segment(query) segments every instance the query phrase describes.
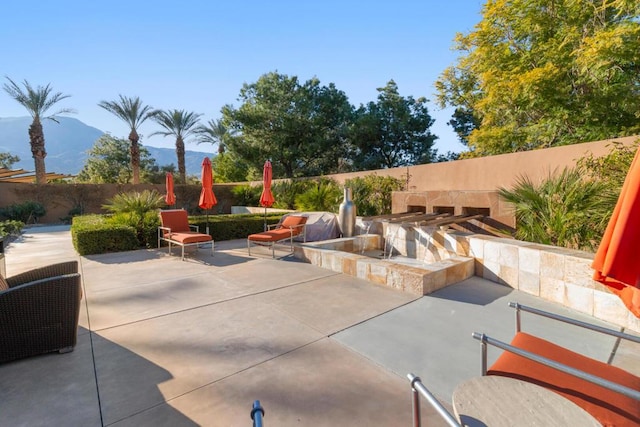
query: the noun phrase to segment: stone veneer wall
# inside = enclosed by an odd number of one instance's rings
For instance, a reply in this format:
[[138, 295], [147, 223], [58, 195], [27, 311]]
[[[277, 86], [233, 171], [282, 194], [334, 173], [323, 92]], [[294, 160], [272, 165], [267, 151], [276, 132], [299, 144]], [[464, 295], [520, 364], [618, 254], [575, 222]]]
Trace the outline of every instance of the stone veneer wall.
[[585, 252], [497, 237], [451, 232], [451, 236], [455, 236], [455, 252], [459, 255], [473, 257], [475, 261], [475, 275], [563, 305], [570, 308], [636, 332], [640, 332], [640, 320], [627, 309], [618, 297], [601, 284], [592, 279], [593, 271], [591, 267], [594, 254]]

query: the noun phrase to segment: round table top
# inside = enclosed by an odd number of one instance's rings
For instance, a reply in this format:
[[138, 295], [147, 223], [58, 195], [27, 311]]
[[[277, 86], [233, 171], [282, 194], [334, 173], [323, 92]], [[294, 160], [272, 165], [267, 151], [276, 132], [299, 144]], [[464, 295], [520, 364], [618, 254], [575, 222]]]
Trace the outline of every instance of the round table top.
[[455, 415], [462, 424], [470, 427], [487, 426], [495, 427], [504, 426], [542, 426], [546, 427], [575, 425], [584, 426], [601, 426], [599, 422], [583, 409], [571, 401], [552, 391], [534, 384], [502, 376], [483, 376], [473, 378], [457, 386], [453, 394], [453, 404]]

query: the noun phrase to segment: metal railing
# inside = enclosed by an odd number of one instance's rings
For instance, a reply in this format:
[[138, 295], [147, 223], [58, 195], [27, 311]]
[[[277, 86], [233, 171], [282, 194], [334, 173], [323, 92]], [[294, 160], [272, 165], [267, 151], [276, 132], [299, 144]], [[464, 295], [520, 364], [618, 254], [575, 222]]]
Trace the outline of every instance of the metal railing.
[[407, 376], [411, 384], [412, 402], [413, 427], [421, 427], [420, 400], [420, 394], [429, 402], [448, 425], [452, 427], [463, 427], [457, 421], [437, 399], [422, 383], [421, 379], [410, 372]]

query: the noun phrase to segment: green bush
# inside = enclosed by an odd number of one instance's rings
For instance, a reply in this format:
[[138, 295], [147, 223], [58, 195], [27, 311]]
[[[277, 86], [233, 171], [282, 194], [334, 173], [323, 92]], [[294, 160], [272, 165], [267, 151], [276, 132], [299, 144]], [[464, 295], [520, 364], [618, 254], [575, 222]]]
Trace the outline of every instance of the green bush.
[[262, 186], [239, 185], [232, 188], [232, 192], [234, 199], [233, 204], [239, 206], [259, 206], [259, 203], [262, 192]]
[[157, 229], [158, 223], [157, 214], [157, 210], [165, 204], [164, 197], [154, 190], [146, 190], [139, 192], [119, 193], [109, 200], [107, 204], [102, 207], [114, 213], [113, 217], [109, 218], [111, 223], [133, 227], [136, 231], [137, 238], [141, 247], [152, 247], [149, 237], [151, 228]]
[[20, 233], [25, 224], [21, 221], [13, 220], [4, 221], [0, 222], [0, 238], [8, 235], [16, 235]]
[[272, 189], [275, 200], [274, 208], [294, 210], [296, 209], [296, 197], [303, 193], [316, 184], [315, 180], [309, 179], [297, 179], [295, 180], [285, 180], [274, 183]]
[[75, 216], [72, 221], [71, 232], [73, 245], [76, 251], [82, 256], [96, 254], [134, 250], [139, 249], [140, 245], [137, 236], [137, 232], [135, 228], [127, 225], [113, 223], [109, 221], [107, 216], [100, 215]]
[[[257, 214], [233, 214], [229, 215], [217, 215], [205, 216], [189, 217], [190, 224], [198, 226], [200, 232], [206, 232], [206, 227], [209, 226], [209, 233], [215, 241], [220, 241], [238, 239], [244, 239], [250, 234], [258, 233], [264, 231], [265, 216]], [[267, 225], [276, 224], [281, 218], [283, 214], [275, 214], [271, 213], [266, 215], [266, 221]]]
[[537, 186], [528, 177], [520, 177], [512, 189], [499, 188], [499, 195], [514, 206], [516, 221], [515, 237], [521, 240], [583, 250], [594, 250], [600, 241], [610, 215], [604, 194], [606, 187], [602, 182], [584, 178], [584, 174], [580, 169], [565, 169], [559, 174], [551, 175]]
[[320, 211], [337, 212], [342, 196], [342, 190], [335, 181], [328, 179], [321, 179], [314, 185], [313, 185], [303, 193], [298, 195], [295, 199], [296, 203], [296, 209], [304, 211]]
[[46, 211], [44, 207], [41, 203], [32, 201], [26, 201], [26, 202], [10, 205], [4, 208], [0, 209], [0, 216], [1, 216], [8, 220], [20, 221], [26, 224], [31, 223], [37, 223], [39, 218], [45, 215]]
[[353, 193], [353, 200], [357, 210], [357, 214], [361, 216], [372, 216], [390, 214], [392, 206], [392, 192], [402, 190], [404, 184], [401, 180], [391, 177], [372, 175], [368, 175], [363, 177], [358, 177], [351, 179], [345, 181], [345, 187], [351, 188]]
[[131, 227], [136, 230], [136, 234], [140, 247], [152, 248], [157, 246], [157, 229], [160, 224], [157, 210], [153, 210], [145, 213], [141, 221], [137, 214], [127, 213], [120, 213], [114, 214], [106, 219], [107, 222], [114, 225], [122, 225]]

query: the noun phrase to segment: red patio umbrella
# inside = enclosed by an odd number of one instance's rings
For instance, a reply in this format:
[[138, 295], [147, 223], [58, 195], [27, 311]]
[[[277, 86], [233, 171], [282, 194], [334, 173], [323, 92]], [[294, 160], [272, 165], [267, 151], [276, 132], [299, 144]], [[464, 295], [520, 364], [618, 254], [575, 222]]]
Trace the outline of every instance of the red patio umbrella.
[[592, 266], [595, 270], [593, 279], [604, 284], [613, 292], [619, 296], [630, 311], [636, 316], [640, 318], [640, 264], [638, 256], [640, 252], [640, 148], [636, 153], [624, 183], [616, 205], [593, 262]]
[[172, 175], [169, 171], [166, 174], [166, 192], [165, 201], [168, 206], [173, 206], [176, 202], [176, 198], [174, 192], [174, 184]]
[[205, 157], [202, 163], [202, 173], [201, 177], [202, 183], [202, 188], [199, 200], [199, 207], [207, 211], [207, 234], [208, 232], [208, 210], [217, 204], [217, 200], [214, 194], [213, 189], [213, 182], [212, 165], [210, 159], [207, 157]]
[[267, 208], [272, 206], [275, 201], [274, 197], [271, 190], [272, 174], [272, 167], [271, 162], [268, 160], [266, 160], [263, 169], [263, 190], [260, 198], [260, 202], [261, 206], [265, 207], [264, 222], [264, 230], [266, 231], [267, 228], [266, 223], [266, 214]]

